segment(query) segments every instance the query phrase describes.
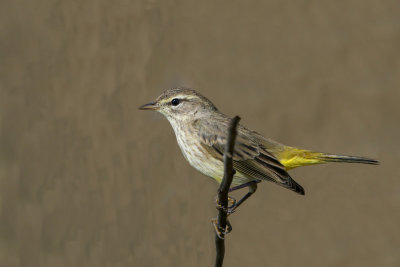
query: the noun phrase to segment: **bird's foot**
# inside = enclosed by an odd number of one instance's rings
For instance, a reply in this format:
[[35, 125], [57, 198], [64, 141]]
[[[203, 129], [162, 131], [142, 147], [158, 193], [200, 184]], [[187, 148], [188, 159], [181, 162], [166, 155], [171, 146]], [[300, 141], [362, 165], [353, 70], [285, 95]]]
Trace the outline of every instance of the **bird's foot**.
[[228, 208], [232, 207], [236, 205], [236, 199], [232, 197], [228, 196], [228, 202], [232, 205], [228, 207]]
[[227, 219], [226, 224], [226, 226], [224, 230], [218, 223], [216, 218], [212, 218], [211, 221], [214, 227], [215, 231], [217, 235], [220, 239], [224, 239], [225, 235], [231, 232], [232, 231], [232, 227], [229, 221]]
[[228, 196], [228, 201], [230, 205], [226, 208], [225, 208], [220, 204], [218, 200], [218, 195], [215, 200], [216, 204], [216, 209], [218, 210], [223, 209], [221, 210], [225, 210], [225, 213], [226, 211], [228, 215], [232, 213], [233, 213], [234, 209], [236, 205], [236, 199], [232, 197]]

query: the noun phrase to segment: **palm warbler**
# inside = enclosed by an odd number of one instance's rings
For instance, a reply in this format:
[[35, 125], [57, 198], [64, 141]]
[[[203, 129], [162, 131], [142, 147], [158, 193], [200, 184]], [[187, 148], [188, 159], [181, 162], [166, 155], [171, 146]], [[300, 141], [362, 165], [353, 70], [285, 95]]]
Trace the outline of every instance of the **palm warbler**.
[[[163, 114], [168, 120], [174, 130], [180, 148], [184, 156], [192, 167], [221, 183], [224, 173], [223, 155], [226, 143], [230, 118], [222, 113], [206, 98], [194, 90], [185, 88], [168, 89], [153, 102], [140, 106], [140, 110], [155, 110]], [[233, 155], [233, 165], [235, 172], [233, 179], [231, 191], [241, 188], [248, 187], [249, 191], [241, 200], [231, 206], [229, 213], [231, 213], [242, 203], [256, 191], [258, 181], [271, 181], [304, 196], [304, 188], [291, 178], [287, 171], [296, 167], [331, 162], [340, 162], [374, 164], [379, 164], [376, 160], [360, 157], [337, 155], [310, 151], [284, 145], [264, 137], [256, 132], [239, 125], [237, 131], [238, 132]]]

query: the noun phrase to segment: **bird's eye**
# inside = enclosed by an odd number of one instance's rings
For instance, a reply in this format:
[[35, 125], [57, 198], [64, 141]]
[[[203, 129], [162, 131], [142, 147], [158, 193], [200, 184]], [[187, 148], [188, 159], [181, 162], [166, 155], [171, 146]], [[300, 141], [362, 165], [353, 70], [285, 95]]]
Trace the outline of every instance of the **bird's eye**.
[[173, 106], [177, 106], [180, 102], [181, 101], [177, 98], [173, 98], [175, 99], [172, 99], [171, 103]]

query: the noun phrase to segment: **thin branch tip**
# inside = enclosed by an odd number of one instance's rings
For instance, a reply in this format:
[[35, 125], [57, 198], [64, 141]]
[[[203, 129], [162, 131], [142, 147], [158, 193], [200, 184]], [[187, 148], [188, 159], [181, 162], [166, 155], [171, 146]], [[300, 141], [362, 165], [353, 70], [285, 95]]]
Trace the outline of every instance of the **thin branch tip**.
[[225, 249], [225, 234], [229, 233], [232, 229], [231, 225], [227, 219], [228, 213], [228, 195], [235, 171], [233, 168], [233, 162], [232, 157], [234, 149], [235, 141], [237, 133], [237, 127], [240, 120], [240, 116], [235, 116], [231, 121], [229, 126], [227, 142], [225, 147], [224, 158], [224, 176], [222, 181], [218, 190], [217, 205], [218, 212], [218, 216], [213, 222], [215, 229], [216, 258], [215, 265], [217, 267], [222, 267], [224, 257]]

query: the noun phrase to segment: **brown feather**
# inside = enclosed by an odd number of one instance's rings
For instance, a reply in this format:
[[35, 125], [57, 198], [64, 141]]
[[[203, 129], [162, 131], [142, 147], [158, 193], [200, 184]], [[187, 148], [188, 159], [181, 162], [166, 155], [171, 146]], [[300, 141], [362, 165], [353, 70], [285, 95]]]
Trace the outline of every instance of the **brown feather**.
[[[233, 160], [234, 169], [251, 179], [258, 180], [265, 180], [273, 182], [292, 190], [300, 194], [304, 194], [304, 189], [292, 179], [278, 159], [271, 154], [257, 139], [253, 137], [250, 131], [239, 124], [238, 130], [238, 134], [234, 149]], [[205, 148], [215, 157], [222, 161], [225, 148], [229, 118], [221, 116], [218, 118], [219, 122], [212, 125], [205, 119], [197, 119], [193, 125], [198, 133], [201, 141], [201, 145]]]

